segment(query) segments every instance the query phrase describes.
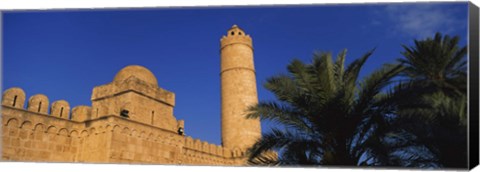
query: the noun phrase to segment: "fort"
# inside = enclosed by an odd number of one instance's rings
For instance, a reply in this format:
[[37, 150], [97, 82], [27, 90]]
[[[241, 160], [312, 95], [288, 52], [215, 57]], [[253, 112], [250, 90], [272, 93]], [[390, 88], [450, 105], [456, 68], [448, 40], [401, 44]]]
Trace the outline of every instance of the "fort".
[[68, 162], [111, 163], [169, 164], [214, 165], [246, 165], [246, 150], [254, 144], [257, 139], [261, 137], [260, 119], [245, 119], [246, 108], [258, 102], [253, 55], [252, 38], [234, 24], [220, 40], [220, 51], [221, 65], [220, 69], [221, 91], [222, 145], [216, 145], [184, 135], [184, 121], [176, 119], [173, 113], [175, 105], [175, 94], [159, 87], [157, 80], [153, 73], [144, 67], [136, 65], [127, 66], [118, 72], [111, 83], [95, 87], [92, 92], [91, 99], [91, 106], [78, 106], [71, 108], [66, 100], [55, 101], [51, 103], [46, 95], [38, 94], [31, 96], [26, 101], [26, 94], [21, 88], [15, 87], [5, 90], [2, 96], [1, 116], [2, 122], [2, 161]]

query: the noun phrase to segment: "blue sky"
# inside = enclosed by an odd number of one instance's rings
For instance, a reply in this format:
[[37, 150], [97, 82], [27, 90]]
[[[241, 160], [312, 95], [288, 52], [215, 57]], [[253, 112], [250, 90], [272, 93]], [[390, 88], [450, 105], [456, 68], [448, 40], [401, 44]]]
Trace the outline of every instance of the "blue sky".
[[[186, 134], [213, 143], [220, 144], [220, 72], [219, 40], [233, 24], [237, 24], [253, 37], [255, 63], [259, 96], [260, 100], [273, 100], [274, 96], [263, 88], [266, 78], [281, 73], [286, 73], [286, 66], [294, 57], [309, 63], [314, 51], [329, 51], [335, 54], [347, 48], [347, 64], [373, 48], [377, 48], [363, 69], [362, 76], [385, 63], [392, 63], [401, 56], [402, 44], [412, 45], [414, 39], [421, 39], [432, 35], [436, 32], [460, 36], [462, 45], [466, 45], [468, 4], [464, 2], [451, 3], [379, 4], [360, 5], [278, 6], [211, 8], [160, 8], [138, 9], [42, 11], [14, 11], [3, 13], [3, 28], [2, 91], [12, 87], [20, 87], [25, 90], [27, 97], [40, 93], [47, 95], [51, 102], [63, 99], [68, 101], [72, 107], [79, 105], [91, 105], [90, 100], [91, 92], [94, 87], [111, 82], [116, 73], [125, 66], [135, 64], [145, 66], [155, 74], [161, 87], [176, 94], [176, 106], [174, 112], [177, 119], [185, 119]], [[263, 130], [268, 131], [270, 124], [262, 121]]]

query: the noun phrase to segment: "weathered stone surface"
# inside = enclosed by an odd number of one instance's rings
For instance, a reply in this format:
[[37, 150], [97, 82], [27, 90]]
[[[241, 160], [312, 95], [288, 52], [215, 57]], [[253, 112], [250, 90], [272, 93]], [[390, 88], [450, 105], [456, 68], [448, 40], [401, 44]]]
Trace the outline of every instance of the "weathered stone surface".
[[[26, 94], [21, 88], [10, 88], [3, 93], [2, 100], [2, 160], [51, 162], [128, 163], [179, 164], [216, 165], [240, 165], [245, 164], [244, 150], [252, 144], [254, 140], [260, 137], [260, 125], [259, 120], [246, 120], [243, 115], [246, 107], [257, 103], [257, 95], [251, 38], [235, 25], [229, 30], [229, 35], [223, 37], [221, 42], [222, 118], [222, 137], [223, 145], [214, 145], [179, 133], [179, 128], [185, 128], [184, 120], [177, 120], [173, 114], [173, 109], [175, 105], [175, 94], [159, 87], [155, 76], [147, 68], [137, 65], [127, 66], [118, 72], [111, 83], [95, 87], [91, 95], [92, 106], [81, 106], [73, 107], [70, 114], [70, 107], [68, 102], [64, 100], [55, 101], [50, 104], [47, 96], [39, 94], [30, 97], [26, 109], [24, 106]], [[122, 109], [128, 111], [128, 117], [121, 116]]]
[[221, 90], [222, 100], [221, 104], [222, 120], [222, 140], [223, 146], [232, 149], [239, 149], [244, 150], [252, 146], [261, 135], [260, 119], [246, 119], [246, 114], [248, 107], [258, 103], [255, 73], [253, 57], [253, 49], [251, 37], [245, 34], [243, 30], [234, 25], [221, 40]]

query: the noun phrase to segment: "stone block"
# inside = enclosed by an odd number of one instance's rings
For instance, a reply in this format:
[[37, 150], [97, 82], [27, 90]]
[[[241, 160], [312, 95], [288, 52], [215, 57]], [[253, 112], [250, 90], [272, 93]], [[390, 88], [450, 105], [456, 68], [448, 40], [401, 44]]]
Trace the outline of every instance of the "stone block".
[[47, 149], [48, 147], [48, 150], [54, 151], [55, 149], [55, 144], [54, 143], [46, 144], [42, 143], [41, 146], [41, 147], [46, 146]]
[[34, 133], [32, 132], [30, 132], [28, 136], [29, 141], [30, 140], [34, 140]]
[[13, 147], [6, 147], [4, 146], [2, 150], [4, 155], [10, 155], [8, 156], [14, 155], [15, 152]]
[[123, 134], [115, 133], [113, 134], [114, 140], [126, 143], [128, 140], [128, 136]]
[[76, 146], [72, 146], [70, 150], [71, 150], [71, 153], [77, 153], [77, 147]]
[[47, 138], [51, 141], [55, 141], [57, 139], [57, 135], [52, 133], [48, 133]]
[[70, 137], [65, 137], [64, 143], [67, 145], [71, 145], [72, 143], [72, 138]]
[[138, 141], [137, 138], [131, 137], [130, 138], [128, 142], [131, 144], [137, 144]]
[[64, 146], [63, 151], [64, 152], [68, 152], [66, 153], [70, 152], [71, 148], [70, 146]]
[[46, 133], [40, 132], [35, 132], [34, 135], [35, 140], [40, 141], [42, 141], [44, 137], [44, 134]]
[[129, 152], [125, 151], [124, 150], [121, 154], [121, 158], [127, 160], [133, 160], [133, 154]]
[[32, 141], [30, 140], [24, 142], [24, 147], [27, 148], [31, 148], [32, 146]]
[[25, 156], [31, 158], [29, 159], [33, 159], [34, 155], [34, 151], [32, 150], [28, 150], [28, 148], [25, 152]]
[[27, 131], [23, 130], [22, 129], [19, 133], [19, 138], [23, 139], [27, 139], [29, 133]]
[[12, 138], [11, 141], [11, 146], [16, 146], [14, 147], [20, 146], [20, 139], [18, 138]]
[[2, 125], [2, 136], [6, 136], [9, 135], [9, 128], [7, 127], [3, 127]]
[[143, 155], [140, 153], [134, 153], [133, 161], [134, 160], [138, 161], [142, 160]]
[[128, 150], [133, 152], [134, 150], [135, 152], [136, 146], [134, 144], [128, 144]]
[[2, 146], [6, 147], [4, 146], [9, 146], [10, 144], [10, 137], [6, 136], [3, 136], [2, 139], [2, 143], [3, 145]]
[[14, 149], [15, 151], [15, 156], [21, 158], [19, 157], [24, 157], [25, 153], [25, 150], [22, 148], [18, 147]]
[[48, 160], [50, 157], [51, 153], [47, 151], [41, 151], [40, 153], [40, 157], [39, 158], [44, 160]]
[[72, 138], [72, 140], [71, 144], [74, 145], [79, 145], [80, 144], [80, 140], [76, 138]]
[[119, 153], [116, 151], [112, 151], [110, 154], [110, 158], [113, 159], [119, 159], [120, 157], [120, 153]]
[[40, 147], [41, 142], [36, 141], [32, 141], [31, 143], [32, 149], [39, 150], [41, 150]]
[[59, 145], [56, 145], [55, 147], [55, 151], [58, 152], [62, 152], [63, 150], [63, 146]]
[[[9, 132], [8, 136], [13, 137], [17, 137], [18, 136], [18, 132], [19, 132], [18, 128], [11, 128], [8, 130]], [[5, 126], [4, 128], [6, 128]]]

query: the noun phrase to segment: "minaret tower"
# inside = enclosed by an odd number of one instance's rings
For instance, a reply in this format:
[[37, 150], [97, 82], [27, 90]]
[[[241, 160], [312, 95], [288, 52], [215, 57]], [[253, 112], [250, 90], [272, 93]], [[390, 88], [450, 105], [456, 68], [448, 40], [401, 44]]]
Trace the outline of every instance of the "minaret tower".
[[249, 106], [256, 105], [258, 102], [255, 71], [254, 66], [252, 40], [250, 36], [245, 34], [246, 33], [235, 24], [228, 31], [226, 36], [221, 37], [221, 70], [220, 74], [221, 80], [221, 91], [222, 145], [227, 148], [244, 150], [252, 146], [261, 135], [260, 119], [246, 119], [247, 110]]

